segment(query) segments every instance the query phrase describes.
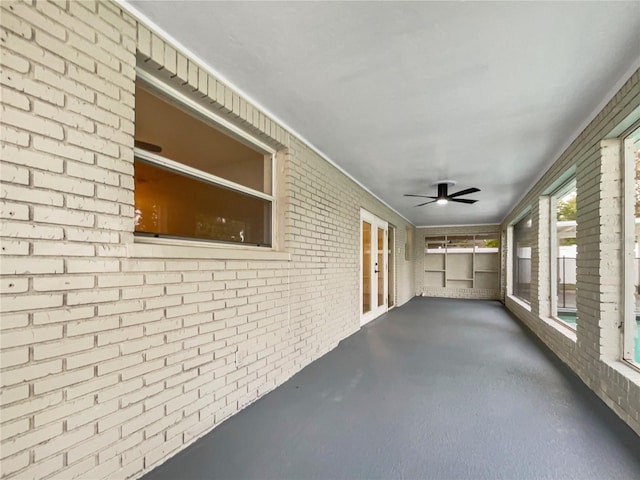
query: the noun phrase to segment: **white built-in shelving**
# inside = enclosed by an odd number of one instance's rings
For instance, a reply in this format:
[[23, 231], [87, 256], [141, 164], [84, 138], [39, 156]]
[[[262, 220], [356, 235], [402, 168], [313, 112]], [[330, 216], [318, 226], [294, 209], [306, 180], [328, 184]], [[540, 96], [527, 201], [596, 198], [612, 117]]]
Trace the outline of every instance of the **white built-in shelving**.
[[484, 234], [480, 235], [425, 237], [425, 272], [424, 283], [425, 287], [490, 289], [499, 289], [499, 277], [500, 261], [497, 235]]

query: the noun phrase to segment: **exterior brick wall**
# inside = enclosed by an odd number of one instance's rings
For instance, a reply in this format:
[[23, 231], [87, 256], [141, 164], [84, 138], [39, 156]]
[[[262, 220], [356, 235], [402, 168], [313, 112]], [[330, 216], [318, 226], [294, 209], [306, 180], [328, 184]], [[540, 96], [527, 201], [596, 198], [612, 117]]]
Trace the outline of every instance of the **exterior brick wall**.
[[[624, 121], [628, 121], [640, 105], [640, 71], [636, 71], [612, 99], [575, 140], [505, 219], [501, 227], [503, 238], [511, 234], [510, 225], [524, 209], [531, 207], [534, 229], [538, 234], [532, 257], [532, 297], [530, 306], [510, 296], [504, 284], [511, 268], [509, 251], [503, 259], [503, 286], [505, 305], [568, 365], [627, 423], [640, 435], [640, 372], [622, 360], [621, 326], [623, 321], [622, 295], [623, 267], [622, 260], [623, 234], [621, 148], [619, 139], [615, 138], [614, 129]], [[573, 169], [576, 171], [577, 195], [577, 328], [574, 332], [549, 319], [548, 279], [549, 273], [548, 237], [549, 233], [548, 194], [555, 181]]]
[[[155, 467], [337, 345], [340, 340], [359, 329], [359, 214], [362, 207], [396, 226], [396, 301], [399, 306], [423, 291], [424, 229], [416, 229], [356, 184], [274, 120], [110, 1], [6, 1], [0, 2], [0, 97], [2, 108], [1, 184], [0, 339], [0, 475], [4, 478], [134, 478]], [[618, 207], [620, 171], [614, 165], [616, 142], [601, 139], [640, 104], [638, 71], [501, 225], [503, 269], [501, 286], [506, 305], [626, 421], [640, 433], [640, 375], [618, 361], [619, 281], [620, 220], [610, 213]], [[140, 243], [133, 237], [133, 147], [136, 64], [154, 72], [276, 150], [276, 247], [273, 251]], [[537, 293], [532, 311], [506, 294], [510, 256], [507, 247], [508, 224], [527, 205], [538, 207], [540, 195], [553, 180], [573, 164], [578, 164], [579, 243], [578, 280], [579, 325], [576, 335], [537, 315], [544, 310], [543, 265], [537, 272]], [[485, 233], [473, 226], [428, 230], [434, 234]], [[414, 234], [412, 260], [405, 261], [406, 227]], [[459, 290], [455, 296], [483, 299], [486, 292]], [[540, 239], [544, 238], [543, 222], [539, 222]]]
[[[300, 370], [359, 328], [359, 208], [364, 208], [396, 226], [396, 301], [399, 306], [415, 295], [414, 265], [405, 259], [405, 228], [414, 228], [260, 110], [110, 1], [33, 2], [1, 1], [2, 130], [0, 211], [2, 215], [1, 308], [1, 477], [6, 478], [138, 478]], [[276, 249], [264, 250], [142, 243], [133, 237], [133, 147], [136, 64], [166, 78], [188, 95], [205, 103], [228, 120], [276, 149]]]

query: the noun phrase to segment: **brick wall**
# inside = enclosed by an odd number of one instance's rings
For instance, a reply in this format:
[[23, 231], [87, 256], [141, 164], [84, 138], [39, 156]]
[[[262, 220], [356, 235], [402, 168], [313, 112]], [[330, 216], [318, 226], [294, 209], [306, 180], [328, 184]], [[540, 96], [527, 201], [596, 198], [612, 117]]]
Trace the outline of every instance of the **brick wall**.
[[424, 286], [424, 276], [425, 268], [424, 264], [425, 252], [425, 238], [429, 236], [458, 235], [491, 234], [495, 234], [495, 238], [500, 240], [500, 225], [494, 225], [445, 226], [441, 227], [420, 227], [416, 229], [416, 266], [417, 276], [418, 294], [429, 297], [461, 298], [472, 299], [476, 299], [497, 300], [501, 298], [499, 288], [494, 289], [478, 288], [462, 288], [449, 286], [445, 287]]
[[[623, 244], [622, 181], [620, 142], [612, 131], [624, 121], [628, 121], [640, 105], [640, 71], [636, 71], [631, 77], [505, 219], [502, 225], [503, 239], [510, 233], [509, 226], [525, 208], [531, 207], [536, 241], [533, 248], [532, 295], [530, 307], [508, 295], [503, 287], [506, 306], [514, 313], [566, 363], [626, 422], [640, 435], [640, 372], [622, 361], [621, 326], [623, 321], [622, 294], [622, 248]], [[574, 332], [549, 319], [549, 235], [548, 194], [556, 180], [572, 170], [576, 170], [577, 194], [577, 306], [578, 324]], [[508, 252], [503, 258], [503, 279], [507, 278], [512, 253]]]
[[[331, 349], [359, 327], [359, 218], [361, 206], [396, 227], [396, 300], [399, 305], [409, 300], [415, 293], [415, 271], [404, 252], [406, 222], [254, 106], [110, 1], [5, 2], [0, 2], [2, 85], [1, 209], [2, 216], [1, 305], [1, 474], [3, 478], [135, 478], [167, 459]], [[187, 94], [204, 102], [225, 118], [276, 149], [277, 248], [272, 251], [139, 243], [133, 236], [133, 148], [135, 64], [164, 77]]]

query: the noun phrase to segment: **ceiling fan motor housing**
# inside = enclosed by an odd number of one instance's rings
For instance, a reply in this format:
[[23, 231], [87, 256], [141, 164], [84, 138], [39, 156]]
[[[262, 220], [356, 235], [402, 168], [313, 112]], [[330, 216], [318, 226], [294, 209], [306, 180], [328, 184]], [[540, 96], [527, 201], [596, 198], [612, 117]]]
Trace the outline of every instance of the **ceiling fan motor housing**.
[[437, 195], [438, 199], [446, 199], [448, 196], [448, 184], [446, 183], [439, 183], [437, 187], [438, 189], [438, 193]]

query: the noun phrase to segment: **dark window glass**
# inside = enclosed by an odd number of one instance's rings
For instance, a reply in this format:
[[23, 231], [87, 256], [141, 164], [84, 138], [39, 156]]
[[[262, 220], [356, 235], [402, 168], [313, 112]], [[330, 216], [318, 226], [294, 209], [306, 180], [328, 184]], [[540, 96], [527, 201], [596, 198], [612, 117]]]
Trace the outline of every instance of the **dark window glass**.
[[271, 246], [271, 202], [155, 166], [136, 159], [134, 163], [135, 171], [135, 233], [157, 236], [167, 236], [210, 240], [266, 246]]
[[183, 164], [267, 194], [271, 194], [271, 157], [255, 150], [215, 128], [207, 121], [184, 111], [173, 104], [137, 85], [135, 93], [136, 97], [135, 138], [138, 147]]

